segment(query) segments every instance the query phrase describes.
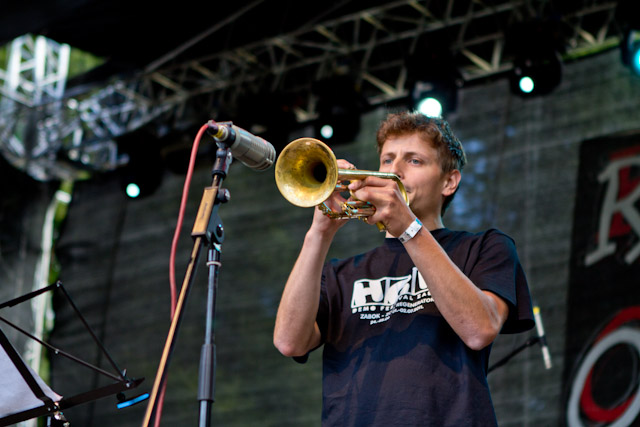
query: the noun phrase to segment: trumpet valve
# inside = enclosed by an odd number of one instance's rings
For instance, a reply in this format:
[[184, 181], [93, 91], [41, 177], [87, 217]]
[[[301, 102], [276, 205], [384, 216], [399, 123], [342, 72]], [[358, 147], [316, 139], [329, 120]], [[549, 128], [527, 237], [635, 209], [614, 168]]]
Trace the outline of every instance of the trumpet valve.
[[375, 206], [374, 206], [368, 202], [357, 200], [350, 200], [343, 203], [342, 208], [346, 215], [350, 217], [365, 217], [370, 216], [374, 214], [376, 210]]

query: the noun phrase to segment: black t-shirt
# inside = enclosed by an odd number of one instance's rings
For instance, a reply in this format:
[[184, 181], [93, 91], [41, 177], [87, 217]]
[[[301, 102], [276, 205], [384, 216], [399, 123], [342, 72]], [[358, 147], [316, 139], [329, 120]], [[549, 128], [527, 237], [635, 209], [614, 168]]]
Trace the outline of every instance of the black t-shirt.
[[[470, 350], [441, 316], [425, 283], [403, 246], [397, 239], [386, 239], [383, 245], [366, 253], [344, 260], [333, 260], [325, 265], [317, 320], [322, 334], [323, 349], [323, 426], [448, 426], [493, 425], [496, 421], [486, 378], [490, 346], [480, 351]], [[530, 329], [534, 325], [528, 286], [512, 239], [495, 229], [476, 234], [440, 229], [431, 232], [459, 269], [481, 289], [493, 292], [506, 301], [509, 307], [509, 316], [501, 332], [512, 333]]]

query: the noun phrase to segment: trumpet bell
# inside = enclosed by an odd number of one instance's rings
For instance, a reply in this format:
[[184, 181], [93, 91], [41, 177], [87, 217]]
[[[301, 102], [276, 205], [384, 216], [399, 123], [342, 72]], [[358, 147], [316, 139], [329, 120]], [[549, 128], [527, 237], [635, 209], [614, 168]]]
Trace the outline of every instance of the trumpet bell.
[[276, 184], [282, 196], [292, 204], [301, 207], [313, 207], [325, 201], [335, 191], [338, 174], [337, 160], [331, 149], [325, 143], [313, 138], [300, 138], [288, 144], [281, 152], [276, 162], [275, 171]]
[[[346, 191], [345, 183], [354, 180], [363, 180], [370, 176], [394, 180], [408, 206], [409, 203], [407, 193], [399, 177], [392, 173], [351, 169], [339, 169], [336, 158], [331, 149], [325, 143], [313, 138], [300, 138], [289, 143], [282, 151], [276, 162], [275, 169], [276, 184], [283, 197], [294, 205], [301, 207], [309, 207], [318, 206], [324, 214], [333, 219], [360, 219], [366, 221], [375, 211], [375, 207], [369, 203], [357, 199], [352, 192], [348, 201], [342, 203], [342, 211], [334, 211], [324, 203], [334, 191]], [[376, 225], [380, 231], [385, 231], [384, 225], [380, 221]]]

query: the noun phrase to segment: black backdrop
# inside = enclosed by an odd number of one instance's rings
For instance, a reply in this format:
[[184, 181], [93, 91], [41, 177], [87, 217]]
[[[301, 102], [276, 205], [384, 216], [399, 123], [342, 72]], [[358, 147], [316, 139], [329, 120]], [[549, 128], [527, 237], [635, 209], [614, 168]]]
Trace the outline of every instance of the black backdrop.
[[637, 416], [640, 404], [636, 399], [638, 391], [638, 370], [640, 329], [636, 329], [640, 321], [640, 288], [637, 281], [640, 276], [640, 255], [634, 252], [640, 247], [640, 202], [640, 134], [632, 133], [585, 141], [581, 148], [573, 229], [565, 355], [566, 359], [564, 378], [569, 424], [580, 419], [582, 423], [607, 423], [624, 420], [626, 425], [633, 420], [638, 423]]

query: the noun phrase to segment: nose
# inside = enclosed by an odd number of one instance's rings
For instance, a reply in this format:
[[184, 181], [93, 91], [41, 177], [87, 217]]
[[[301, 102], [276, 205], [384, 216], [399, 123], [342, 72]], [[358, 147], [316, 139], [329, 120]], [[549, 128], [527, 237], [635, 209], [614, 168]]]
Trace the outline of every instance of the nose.
[[398, 177], [402, 179], [403, 178], [403, 174], [402, 161], [399, 159], [394, 159], [392, 163], [389, 165], [389, 169], [388, 171], [397, 175]]

